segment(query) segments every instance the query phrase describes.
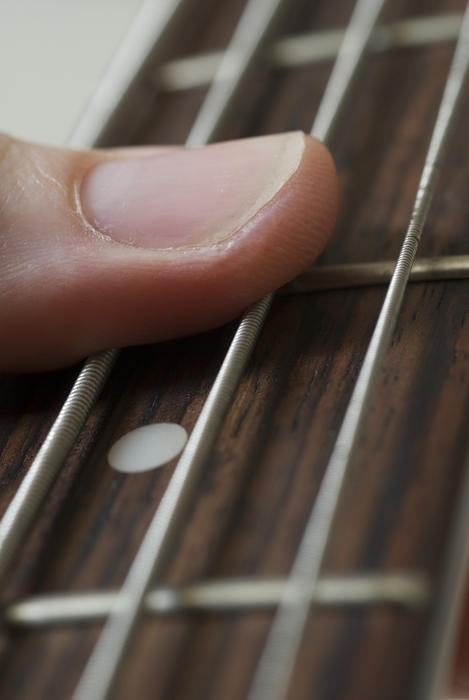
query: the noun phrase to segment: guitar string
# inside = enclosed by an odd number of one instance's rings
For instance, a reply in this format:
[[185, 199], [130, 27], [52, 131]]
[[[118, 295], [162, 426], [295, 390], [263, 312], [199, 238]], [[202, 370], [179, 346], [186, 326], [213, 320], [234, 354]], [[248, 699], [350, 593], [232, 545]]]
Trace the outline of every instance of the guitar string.
[[329, 462], [299, 546], [285, 591], [272, 625], [248, 696], [248, 700], [282, 700], [286, 697], [304, 629], [311, 609], [307, 591], [317, 580], [324, 553], [328, 542], [345, 477], [370, 400], [372, 390], [376, 382], [396, 324], [410, 272], [421, 237], [449, 139], [454, 129], [455, 119], [469, 70], [469, 3], [463, 21], [420, 180], [410, 221], [395, 270], [350, 401]]
[[[118, 356], [118, 350], [112, 349], [97, 354], [87, 359], [45, 440], [9, 505], [0, 522], [0, 586], [3, 582], [16, 556], [59, 472], [87, 419], [92, 407], [95, 403]], [[109, 121], [132, 82], [132, 78], [147, 56], [157, 47], [178, 7], [182, 5], [183, 0], [163, 0], [157, 3], [147, 0], [142, 5], [86, 110], [67, 142], [69, 146], [82, 148], [98, 145], [105, 121]]]
[[[224, 361], [159, 506], [149, 526], [107, 621], [75, 691], [74, 700], [103, 700], [109, 696], [131, 637], [142, 611], [146, 594], [152, 581], [161, 577], [168, 559], [174, 549], [187, 506], [193, 494], [206, 459], [222, 424], [223, 419], [264, 322], [273, 298], [271, 293], [244, 314]], [[358, 0], [354, 9], [313, 126], [313, 133], [328, 139], [334, 126], [362, 59], [372, 30], [384, 0]], [[253, 13], [254, 2], [251, 0], [243, 14], [220, 68], [220, 83], [216, 77], [205, 103], [223, 112], [231, 98], [224, 83], [235, 67], [246, 71], [264, 36], [266, 21], [273, 15]], [[197, 117], [187, 142], [195, 146], [199, 139], [207, 138], [207, 132]], [[255, 41], [245, 59], [241, 60], [238, 47], [243, 46], [245, 33]], [[206, 109], [203, 105], [199, 114], [206, 118]], [[257, 10], [263, 6], [257, 2]], [[255, 20], [262, 20], [256, 26]]]

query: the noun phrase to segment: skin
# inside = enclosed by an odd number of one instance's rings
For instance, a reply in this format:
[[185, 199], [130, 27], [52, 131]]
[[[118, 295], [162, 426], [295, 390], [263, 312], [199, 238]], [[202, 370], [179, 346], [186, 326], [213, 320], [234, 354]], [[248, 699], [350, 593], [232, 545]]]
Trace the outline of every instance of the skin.
[[[49, 370], [62, 367], [101, 349], [164, 340], [212, 328], [234, 317], [254, 301], [298, 275], [321, 252], [333, 228], [337, 209], [337, 181], [332, 159], [323, 145], [307, 136], [298, 166], [279, 191], [228, 239], [209, 245], [196, 245], [150, 250], [117, 242], [93, 228], [77, 206], [77, 192], [92, 169], [103, 162], [169, 153], [167, 148], [71, 151], [23, 143], [0, 133], [0, 326], [3, 332], [0, 347], [0, 372]], [[466, 600], [450, 689], [452, 698], [469, 694], [469, 604]], [[207, 184], [200, 179], [201, 195]], [[186, 205], [181, 191], [181, 209]]]
[[[337, 206], [337, 189], [334, 167], [327, 150], [318, 142], [306, 136], [303, 154], [296, 170], [276, 195], [228, 239], [215, 244], [160, 250], [149, 250], [117, 242], [94, 230], [77, 210], [76, 191], [93, 167], [105, 161], [134, 157], [135, 148], [127, 155], [123, 150], [74, 152], [27, 144], [2, 137], [0, 141], [0, 227], [2, 239], [0, 261], [0, 325], [3, 329], [0, 353], [0, 371], [23, 371], [52, 369], [71, 363], [104, 348], [159, 341], [212, 328], [236, 316], [251, 303], [294, 277], [317, 256], [324, 246], [333, 227]], [[185, 206], [182, 192], [181, 209]]]

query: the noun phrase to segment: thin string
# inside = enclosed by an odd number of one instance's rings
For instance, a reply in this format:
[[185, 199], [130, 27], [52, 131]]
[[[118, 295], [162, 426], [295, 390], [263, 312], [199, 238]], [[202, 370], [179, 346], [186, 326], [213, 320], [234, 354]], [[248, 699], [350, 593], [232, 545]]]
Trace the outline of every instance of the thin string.
[[449, 138], [454, 128], [456, 114], [469, 68], [469, 8], [468, 4], [446, 84], [416, 196], [411, 218], [396, 267], [359, 375], [317, 497], [303, 535], [282, 600], [275, 617], [249, 695], [249, 700], [283, 700], [287, 694], [293, 668], [310, 609], [310, 602], [306, 592], [317, 582], [324, 552], [328, 542], [342, 487], [361, 426], [369, 404], [371, 393], [378, 376], [394, 330], [411, 269], [432, 199]]
[[186, 146], [198, 146], [208, 143], [216, 138], [218, 128], [238, 91], [244, 78], [258, 53], [282, 8], [288, 4], [288, 0], [250, 0], [246, 6], [220, 63], [204, 101], [197, 115], [186, 141]]
[[346, 99], [352, 87], [354, 77], [360, 64], [385, 0], [358, 0], [353, 11], [323, 96], [311, 129], [311, 135], [328, 144], [335, 129], [339, 118], [339, 107]]
[[[174, 550], [186, 511], [186, 507], [192, 497], [206, 459], [218, 434], [223, 419], [263, 325], [273, 298], [271, 293], [245, 313], [190, 438], [118, 595], [112, 611], [76, 689], [73, 700], [104, 700], [109, 697], [126, 650], [143, 609], [145, 597], [152, 582], [162, 576], [169, 557]], [[266, 24], [274, 18], [277, 10], [272, 3], [250, 0], [227, 50], [227, 59], [220, 67], [220, 72], [207, 96], [207, 108], [203, 105], [200, 112], [211, 126], [210, 133], [204, 130], [197, 118], [187, 143], [197, 144], [216, 130], [218, 122], [210, 116], [216, 112], [221, 118], [231, 98], [231, 93], [225, 88], [230, 75], [235, 90], [243, 79], [239, 73], [233, 78], [233, 57], [237, 57], [237, 71], [246, 71], [265, 36]], [[345, 50], [339, 53], [337, 62], [347, 70], [347, 82], [342, 81], [341, 71], [333, 71], [324, 120], [329, 119], [332, 127], [359, 66], [374, 23], [370, 21], [370, 13], [375, 19], [385, 0], [359, 0], [344, 38]], [[253, 11], [254, 6], [260, 9], [259, 15]], [[248, 37], [253, 41], [249, 46]]]
[[108, 376], [117, 356], [117, 350], [109, 350], [87, 360], [45, 440], [9, 505], [0, 523], [0, 582], [4, 581], [20, 547], [25, 538], [61, 467], [75, 442], [82, 427]]

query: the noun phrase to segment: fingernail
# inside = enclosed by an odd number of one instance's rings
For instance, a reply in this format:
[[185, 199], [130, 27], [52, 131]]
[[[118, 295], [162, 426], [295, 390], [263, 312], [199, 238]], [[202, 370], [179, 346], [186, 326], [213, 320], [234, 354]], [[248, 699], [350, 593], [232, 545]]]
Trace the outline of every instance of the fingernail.
[[158, 155], [124, 159], [102, 163], [91, 169], [86, 175], [80, 189], [81, 207], [83, 214], [94, 228], [120, 242], [150, 249], [160, 249], [187, 246], [209, 245], [227, 239], [243, 228], [246, 223], [277, 194], [298, 168], [305, 147], [304, 136], [300, 131], [286, 134], [255, 138], [217, 144], [202, 148], [165, 151]]

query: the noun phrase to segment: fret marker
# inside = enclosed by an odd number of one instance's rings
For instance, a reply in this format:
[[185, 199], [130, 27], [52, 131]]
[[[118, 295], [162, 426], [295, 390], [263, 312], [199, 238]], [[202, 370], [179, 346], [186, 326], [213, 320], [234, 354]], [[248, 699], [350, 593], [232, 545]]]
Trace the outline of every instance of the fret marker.
[[180, 425], [173, 423], [158, 423], [137, 428], [118, 439], [108, 453], [108, 461], [110, 466], [120, 472], [127, 473], [137, 473], [147, 471], [161, 466], [170, 461], [181, 452], [188, 438], [186, 430]]

